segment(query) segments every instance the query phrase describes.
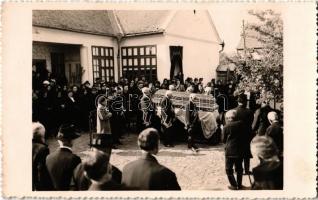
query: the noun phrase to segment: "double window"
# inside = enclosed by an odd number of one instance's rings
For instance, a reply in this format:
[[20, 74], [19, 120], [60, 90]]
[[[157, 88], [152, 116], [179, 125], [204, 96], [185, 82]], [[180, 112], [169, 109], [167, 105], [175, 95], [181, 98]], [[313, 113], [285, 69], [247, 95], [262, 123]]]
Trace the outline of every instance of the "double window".
[[93, 75], [94, 83], [101, 82], [108, 82], [112, 79], [114, 79], [114, 51], [113, 47], [108, 47], [92, 46], [92, 53], [93, 71]]
[[143, 76], [149, 81], [152, 81], [157, 80], [157, 50], [156, 45], [150, 45], [146, 46], [137, 46], [123, 47], [121, 48], [122, 62], [122, 73], [123, 77], [130, 79]]

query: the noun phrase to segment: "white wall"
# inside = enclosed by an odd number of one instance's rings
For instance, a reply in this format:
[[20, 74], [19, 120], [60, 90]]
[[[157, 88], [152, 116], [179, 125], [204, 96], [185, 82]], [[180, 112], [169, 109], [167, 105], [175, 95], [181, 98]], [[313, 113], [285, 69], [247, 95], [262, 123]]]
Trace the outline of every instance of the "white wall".
[[179, 10], [172, 19], [168, 26], [166, 30], [166, 42], [170, 45], [183, 46], [183, 69], [185, 79], [187, 76], [200, 78], [200, 77], [204, 78], [205, 83], [216, 77], [216, 69], [219, 63], [219, 51], [221, 48], [220, 43], [220, 39], [214, 28], [208, 11], [202, 10], [196, 10], [195, 15], [193, 10]]
[[[216, 69], [219, 63], [219, 45], [213, 44], [215, 43], [210, 43], [192, 40], [171, 36], [166, 36], [166, 41], [169, 45], [178, 46], [183, 46], [183, 68], [184, 78], [188, 77], [199, 78], [204, 78], [204, 83], [206, 83], [212, 79], [212, 78], [216, 78]], [[170, 65], [169, 67], [169, 74], [170, 72]], [[169, 57], [169, 53], [167, 56]]]
[[[170, 77], [170, 59], [169, 46], [183, 46], [183, 68], [184, 76], [204, 78], [204, 83], [216, 77], [216, 69], [219, 63], [220, 40], [213, 26], [208, 12], [203, 10], [197, 10], [195, 14], [194, 14], [193, 10], [178, 10], [174, 15], [168, 24], [164, 34], [160, 34], [127, 38], [124, 39], [121, 44], [122, 47], [127, 46], [157, 45], [157, 74], [160, 81]], [[82, 80], [93, 80], [91, 46], [95, 45], [102, 46], [114, 47], [115, 57], [114, 55], [115, 76], [115, 80], [118, 81], [117, 54], [117, 43], [114, 38], [103, 36], [99, 36], [88, 34], [77, 33], [52, 29], [33, 27], [33, 41], [37, 41], [57, 43], [74, 44], [79, 44], [88, 48], [85, 50], [81, 51], [81, 56], [86, 52], [87, 56], [84, 60], [82, 56], [80, 61], [86, 61], [87, 66], [83, 66], [85, 70]]]
[[44, 42], [56, 43], [81, 45], [88, 48], [86, 50], [81, 52], [81, 56], [85, 56], [87, 58], [82, 58], [79, 60], [87, 60], [87, 64], [81, 63], [85, 71], [82, 78], [82, 81], [89, 80], [92, 84], [93, 80], [92, 54], [91, 46], [97, 46], [114, 47], [114, 60], [115, 80], [118, 80], [117, 71], [118, 73], [117, 62], [117, 43], [115, 39], [110, 37], [105, 36], [101, 36], [89, 34], [80, 33], [65, 31], [54, 29], [45, 28], [39, 27], [33, 27], [32, 32], [33, 41]]
[[127, 46], [155, 45], [157, 45], [157, 68], [158, 80], [162, 82], [163, 78], [170, 78], [170, 53], [169, 46], [183, 46], [183, 67], [184, 77], [200, 77], [204, 78], [204, 82], [207, 82], [216, 77], [216, 69], [219, 63], [219, 53], [220, 45], [213, 42], [203, 41], [199, 39], [185, 38], [168, 34], [163, 35], [159, 34], [160, 35], [154, 35], [137, 37], [126, 39], [122, 42], [122, 47]]

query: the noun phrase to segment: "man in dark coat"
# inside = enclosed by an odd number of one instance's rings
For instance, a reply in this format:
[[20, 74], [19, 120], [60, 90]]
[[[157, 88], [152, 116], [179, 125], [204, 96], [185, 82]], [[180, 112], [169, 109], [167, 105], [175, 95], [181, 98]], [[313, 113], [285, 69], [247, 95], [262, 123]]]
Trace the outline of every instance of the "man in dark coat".
[[198, 151], [198, 147], [194, 144], [194, 140], [193, 137], [199, 125], [199, 118], [198, 109], [195, 104], [194, 102], [196, 99], [197, 98], [195, 94], [193, 92], [189, 97], [189, 102], [186, 104], [185, 109], [185, 117], [186, 127], [188, 134], [188, 146], [189, 150], [191, 147], [191, 150], [196, 152]]
[[252, 152], [254, 157], [259, 159], [259, 164], [253, 168], [252, 172], [254, 178], [254, 182], [252, 185], [253, 190], [283, 190], [283, 175], [284, 177], [283, 168], [283, 161], [279, 159], [278, 150], [276, 145], [272, 138], [267, 136], [257, 136], [252, 139], [251, 146]]
[[261, 108], [260, 108], [255, 111], [254, 118], [252, 126], [252, 130], [257, 133], [257, 134], [261, 136], [261, 135], [265, 135], [266, 130], [270, 124], [267, 117], [268, 113], [272, 111], [272, 109], [269, 105], [269, 101], [267, 100], [263, 100], [261, 104]]
[[33, 123], [33, 129], [32, 150], [32, 190], [35, 191], [35, 190], [40, 191], [46, 191], [51, 190], [53, 189], [51, 180], [49, 176], [47, 168], [45, 162], [46, 162], [46, 158], [49, 153], [49, 149], [46, 143], [45, 142], [45, 129], [43, 125], [38, 122], [34, 122], [36, 123]]
[[142, 151], [142, 157], [137, 160], [131, 162], [126, 165], [123, 170], [122, 175], [122, 182], [126, 187], [133, 188], [137, 188], [141, 190], [180, 190], [175, 173], [169, 169], [162, 165], [158, 163], [157, 159], [153, 155], [157, 155], [159, 148], [159, 135], [157, 130], [153, 128], [147, 128], [139, 134], [138, 139], [138, 144]]
[[[231, 186], [227, 187], [232, 190], [241, 189], [242, 187], [242, 178], [243, 170], [242, 166], [244, 149], [242, 147], [244, 139], [244, 132], [245, 127], [242, 121], [238, 121], [236, 117], [236, 110], [229, 110], [225, 115], [226, 120], [226, 124], [223, 129], [223, 133], [225, 146], [225, 163], [226, 173]], [[237, 175], [236, 180], [233, 173], [233, 167], [234, 165]]]
[[125, 113], [124, 102], [124, 98], [122, 94], [123, 93], [121, 88], [119, 87], [115, 87], [115, 91], [114, 95], [111, 100], [109, 104], [109, 109], [112, 114], [112, 116], [110, 120], [113, 137], [114, 143], [117, 144], [121, 145], [122, 144], [119, 139], [123, 135], [124, 131], [124, 127], [126, 123], [125, 120]]
[[273, 140], [278, 148], [279, 154], [278, 154], [281, 159], [283, 155], [283, 130], [279, 122], [278, 114], [276, 112], [272, 111], [273, 112], [268, 113], [268, 119], [271, 125], [267, 128], [266, 132], [266, 136], [270, 136]]
[[173, 121], [175, 117], [174, 109], [172, 103], [171, 99], [172, 95], [172, 91], [170, 91], [168, 90], [163, 98], [160, 103], [161, 109], [161, 120], [164, 131], [163, 136], [164, 134], [164, 145], [167, 146], [173, 146], [172, 136], [173, 132]]
[[246, 129], [244, 131], [244, 137], [243, 144], [242, 148], [244, 148], [243, 156], [244, 162], [244, 166], [245, 174], [250, 174], [250, 158], [252, 157], [250, 149], [250, 143], [253, 137], [252, 131], [252, 127], [253, 119], [254, 118], [253, 113], [250, 109], [246, 108], [247, 103], [247, 99], [246, 95], [242, 93], [238, 97], [238, 106], [235, 108], [236, 112], [236, 116], [237, 120], [242, 121], [244, 124]]
[[94, 148], [90, 151], [89, 151], [86, 158], [81, 165], [84, 171], [86, 176], [85, 176], [88, 180], [90, 184], [88, 188], [88, 190], [102, 191], [105, 190], [121, 190], [125, 189], [121, 184], [121, 182], [114, 181], [113, 177], [112, 176], [112, 165], [109, 164], [109, 155], [105, 154], [104, 152], [100, 151]]
[[[74, 173], [74, 181], [76, 190], [88, 190], [92, 183], [92, 182], [87, 176], [85, 173], [84, 164], [82, 163], [75, 168]], [[101, 141], [92, 144], [93, 147], [89, 150], [92, 151], [102, 151], [106, 156], [110, 157], [111, 153], [111, 147], [105, 147], [104, 142], [105, 141]], [[122, 172], [116, 167], [112, 165], [109, 162], [109, 165], [111, 165], [111, 169], [112, 181], [116, 182], [117, 184], [121, 184], [122, 174]], [[100, 138], [103, 139], [109, 139], [107, 138]]]
[[71, 183], [73, 172], [77, 165], [81, 163], [81, 159], [76, 155], [72, 153], [73, 140], [81, 136], [75, 132], [75, 128], [73, 124], [62, 124], [59, 130], [57, 137], [60, 148], [54, 152], [47, 156], [46, 163], [50, 176], [52, 180], [53, 184], [55, 190], [69, 190], [73, 187]]

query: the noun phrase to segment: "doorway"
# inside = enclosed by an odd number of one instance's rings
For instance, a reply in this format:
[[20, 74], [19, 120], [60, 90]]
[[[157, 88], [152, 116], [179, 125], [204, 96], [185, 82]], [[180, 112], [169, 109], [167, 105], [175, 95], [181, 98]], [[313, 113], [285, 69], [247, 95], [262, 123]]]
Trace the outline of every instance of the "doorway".
[[65, 74], [65, 66], [64, 53], [51, 53], [51, 58], [52, 74], [52, 78], [55, 78], [57, 82], [57, 84], [62, 85], [67, 85], [67, 80]]
[[82, 70], [81, 64], [78, 62], [66, 62], [65, 65], [65, 75], [69, 85], [79, 85], [81, 84]]
[[183, 81], [183, 65], [182, 61], [183, 47], [181, 46], [170, 46], [170, 57], [171, 63], [170, 76], [170, 80], [175, 79], [173, 78], [178, 78], [182, 83]]

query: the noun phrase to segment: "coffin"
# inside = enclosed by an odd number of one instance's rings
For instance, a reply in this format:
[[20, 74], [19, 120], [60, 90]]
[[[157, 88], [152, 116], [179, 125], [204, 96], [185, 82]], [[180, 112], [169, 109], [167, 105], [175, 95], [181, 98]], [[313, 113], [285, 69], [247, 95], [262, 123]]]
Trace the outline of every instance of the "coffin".
[[[199, 116], [202, 130], [203, 134], [206, 139], [210, 139], [217, 130], [217, 124], [216, 119], [219, 114], [218, 111], [218, 106], [216, 103], [215, 98], [211, 95], [197, 94], [197, 100], [194, 102], [199, 109]], [[185, 106], [189, 101], [189, 93], [173, 91], [171, 100], [173, 105], [174, 105], [175, 109], [176, 116], [178, 120], [185, 124]], [[167, 90], [158, 90], [152, 97], [153, 101], [156, 105], [159, 116], [161, 112], [160, 104], [161, 100], [164, 96]]]
[[[218, 105], [216, 103], [215, 99], [212, 95], [198, 94], [197, 95], [197, 100], [194, 102], [199, 109], [199, 110], [208, 112], [212, 112], [218, 109]], [[181, 92], [173, 91], [172, 102], [175, 108], [181, 108], [185, 106], [189, 101], [189, 96], [190, 94], [185, 92]], [[161, 100], [164, 96], [167, 90], [160, 89], [154, 94], [152, 98], [153, 102], [157, 105], [159, 105]]]

